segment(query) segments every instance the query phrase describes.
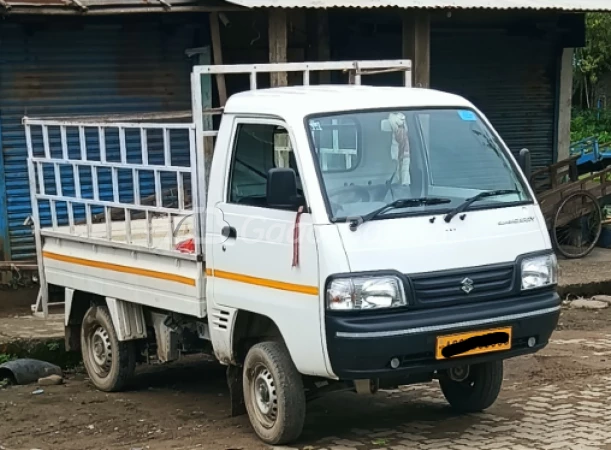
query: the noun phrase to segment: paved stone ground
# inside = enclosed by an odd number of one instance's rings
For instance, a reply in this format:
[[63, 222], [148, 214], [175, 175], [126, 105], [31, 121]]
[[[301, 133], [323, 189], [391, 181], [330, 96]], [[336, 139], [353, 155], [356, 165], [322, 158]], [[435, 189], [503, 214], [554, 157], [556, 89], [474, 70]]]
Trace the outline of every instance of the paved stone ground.
[[[611, 449], [611, 363], [607, 375], [573, 379], [556, 383], [543, 383], [539, 386], [531, 386], [536, 380], [513, 381], [505, 385], [501, 399], [486, 412], [464, 416], [455, 416], [448, 414], [445, 400], [437, 384], [422, 386], [410, 386], [397, 391], [388, 392], [389, 396], [409, 402], [421, 410], [423, 414], [431, 417], [388, 429], [353, 429], [348, 438], [327, 437], [317, 441], [315, 445], [301, 448], [327, 450], [364, 450], [368, 449], [387, 450], [505, 450], [554, 450], [561, 449], [580, 450]], [[581, 359], [585, 360], [593, 357], [605, 362], [601, 357], [611, 356], [611, 333], [595, 338], [555, 338], [550, 345], [549, 350], [578, 351]]]
[[[513, 398], [506, 400], [503, 406], [494, 408], [494, 412], [487, 412], [468, 416], [444, 418], [441, 423], [435, 419], [418, 421], [390, 430], [353, 430], [353, 434], [361, 435], [350, 439], [326, 438], [307, 448], [332, 450], [375, 449], [410, 450], [414, 449], [455, 450], [500, 450], [504, 449], [525, 450], [550, 450], [561, 449], [582, 450], [611, 449], [611, 429], [609, 422], [611, 407], [609, 396], [611, 389], [611, 375], [585, 386], [567, 385], [546, 385], [530, 391], [525, 395], [521, 394], [518, 385], [511, 386]], [[427, 408], [445, 405], [437, 387], [413, 387], [405, 396]]]

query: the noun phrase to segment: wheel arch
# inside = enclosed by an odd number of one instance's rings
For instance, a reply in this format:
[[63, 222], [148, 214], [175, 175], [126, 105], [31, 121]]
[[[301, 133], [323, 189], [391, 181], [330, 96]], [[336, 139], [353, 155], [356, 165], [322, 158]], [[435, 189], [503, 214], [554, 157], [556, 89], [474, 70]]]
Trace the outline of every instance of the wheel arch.
[[104, 297], [86, 291], [74, 290], [69, 288], [65, 288], [65, 346], [67, 351], [81, 351], [80, 330], [83, 319], [88, 309], [94, 305], [104, 305], [105, 301]]
[[147, 337], [147, 331], [143, 308], [140, 305], [115, 299], [84, 291], [78, 291], [65, 287], [65, 344], [67, 350], [80, 350], [80, 330], [84, 316], [91, 306], [107, 306], [118, 337], [120, 341], [140, 339]]
[[277, 341], [286, 344], [279, 328], [273, 319], [267, 316], [262, 314], [244, 310], [239, 310], [236, 314], [236, 316], [232, 332], [231, 349], [232, 347], [232, 362], [238, 365], [242, 365], [250, 348], [254, 345], [265, 340]]

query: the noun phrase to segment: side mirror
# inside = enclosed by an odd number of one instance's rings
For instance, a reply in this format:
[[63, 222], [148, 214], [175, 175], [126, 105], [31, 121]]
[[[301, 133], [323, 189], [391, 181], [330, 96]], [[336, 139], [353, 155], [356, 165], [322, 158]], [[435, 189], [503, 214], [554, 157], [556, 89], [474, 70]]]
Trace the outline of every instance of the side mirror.
[[524, 174], [525, 174], [526, 178], [530, 180], [531, 172], [531, 163], [530, 152], [526, 147], [519, 151], [519, 156], [518, 160], [520, 167]]
[[288, 209], [296, 208], [299, 204], [299, 199], [297, 195], [297, 185], [296, 174], [294, 170], [290, 168], [273, 168], [268, 171], [267, 186], [267, 191], [266, 196], [268, 206], [273, 208]]

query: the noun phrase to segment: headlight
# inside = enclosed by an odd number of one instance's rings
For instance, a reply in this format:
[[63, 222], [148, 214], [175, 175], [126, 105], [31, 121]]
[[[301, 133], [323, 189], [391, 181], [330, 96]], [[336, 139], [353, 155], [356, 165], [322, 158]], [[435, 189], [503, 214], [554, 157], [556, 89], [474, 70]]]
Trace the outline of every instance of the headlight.
[[367, 277], [341, 278], [331, 281], [327, 289], [326, 296], [328, 309], [333, 310], [365, 310], [398, 307], [406, 305], [406, 300], [403, 287], [403, 284], [399, 278], [390, 276], [384, 277]]
[[528, 258], [523, 260], [521, 264], [521, 289], [526, 290], [538, 288], [557, 284], [557, 257], [553, 254], [546, 255]]

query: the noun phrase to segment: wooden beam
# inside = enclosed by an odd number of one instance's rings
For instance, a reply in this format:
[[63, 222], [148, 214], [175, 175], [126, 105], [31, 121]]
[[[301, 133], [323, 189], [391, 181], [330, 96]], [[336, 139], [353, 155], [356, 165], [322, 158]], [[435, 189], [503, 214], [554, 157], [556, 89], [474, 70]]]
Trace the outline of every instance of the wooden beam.
[[414, 87], [419, 87], [426, 88], [430, 87], [430, 18], [428, 12], [422, 11], [406, 13], [403, 18], [403, 58], [412, 60], [412, 69], [413, 77], [412, 82]]
[[[213, 52], [213, 60], [215, 65], [223, 65], [222, 49], [219, 24], [219, 13], [213, 12], [209, 14], [211, 37]], [[224, 107], [227, 100], [227, 93], [224, 74], [217, 74], [216, 76], [217, 88], [219, 96], [219, 103], [221, 107]]]
[[560, 60], [559, 94], [557, 118], [557, 144], [556, 161], [560, 161], [569, 157], [571, 140], [570, 136], [571, 122], [573, 74], [573, 48], [564, 48]]
[[[286, 10], [282, 9], [270, 9], [268, 14], [269, 40], [269, 63], [283, 63], [287, 62], [287, 19]], [[270, 78], [271, 86], [284, 86], [288, 85], [288, 78], [286, 72], [270, 73]]]

